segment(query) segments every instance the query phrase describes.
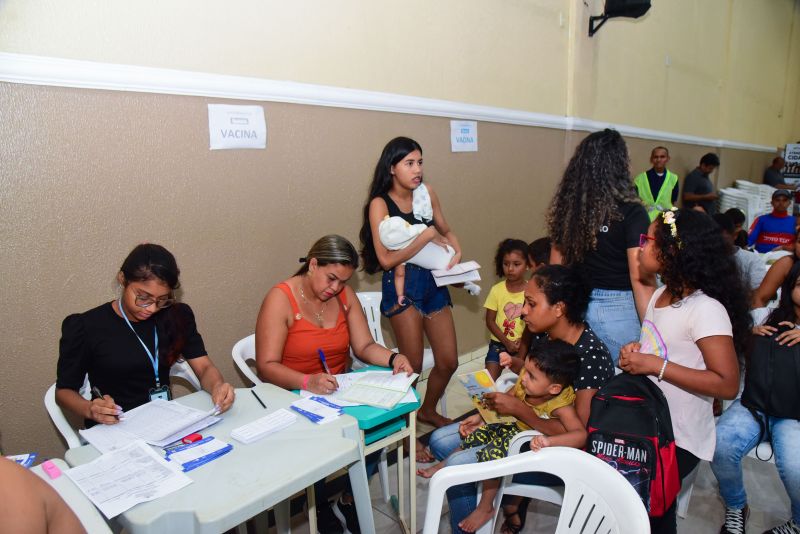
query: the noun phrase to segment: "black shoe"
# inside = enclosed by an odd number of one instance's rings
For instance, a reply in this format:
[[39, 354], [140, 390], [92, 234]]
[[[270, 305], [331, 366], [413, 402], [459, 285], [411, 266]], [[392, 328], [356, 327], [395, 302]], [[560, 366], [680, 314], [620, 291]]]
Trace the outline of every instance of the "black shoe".
[[340, 521], [344, 522], [350, 534], [361, 534], [360, 527], [355, 506], [352, 502], [348, 504], [343, 503], [340, 497], [333, 506], [333, 513], [338, 517]]
[[745, 534], [745, 524], [749, 514], [749, 507], [746, 506], [741, 509], [725, 508], [725, 521], [720, 531], [720, 534]]
[[344, 529], [342, 524], [335, 514], [329, 501], [326, 501], [318, 504], [316, 508], [317, 524], [317, 530], [319, 534], [344, 534]]

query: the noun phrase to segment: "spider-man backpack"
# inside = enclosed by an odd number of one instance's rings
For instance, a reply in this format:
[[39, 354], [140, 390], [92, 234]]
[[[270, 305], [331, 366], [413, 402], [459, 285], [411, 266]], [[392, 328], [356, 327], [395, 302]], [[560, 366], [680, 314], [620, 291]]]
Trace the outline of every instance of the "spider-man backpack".
[[587, 452], [601, 459], [613, 467], [629, 481], [640, 496], [651, 517], [661, 517], [674, 502], [680, 489], [680, 483], [673, 431], [667, 400], [659, 387], [646, 377], [623, 373], [614, 377], [602, 387], [592, 399], [588, 427]]

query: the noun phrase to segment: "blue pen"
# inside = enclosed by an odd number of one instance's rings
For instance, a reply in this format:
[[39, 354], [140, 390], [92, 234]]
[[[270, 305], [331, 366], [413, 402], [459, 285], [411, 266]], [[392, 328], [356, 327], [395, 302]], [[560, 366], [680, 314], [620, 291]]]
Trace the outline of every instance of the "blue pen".
[[322, 349], [318, 349], [318, 353], [322, 364], [324, 369], [327, 374], [332, 375], [332, 374], [327, 364], [326, 359], [324, 353]]

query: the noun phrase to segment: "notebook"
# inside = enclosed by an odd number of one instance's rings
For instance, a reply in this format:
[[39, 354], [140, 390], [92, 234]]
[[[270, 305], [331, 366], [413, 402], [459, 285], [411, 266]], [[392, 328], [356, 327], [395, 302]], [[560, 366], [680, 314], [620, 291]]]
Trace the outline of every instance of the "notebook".
[[411, 385], [419, 375], [415, 373], [408, 375], [404, 373], [393, 374], [389, 371], [371, 371], [352, 374], [353, 377], [359, 376], [348, 389], [336, 396], [346, 401], [378, 407], [386, 409], [391, 409], [405, 397]]
[[495, 411], [488, 408], [483, 401], [483, 394], [497, 391], [494, 380], [486, 369], [481, 369], [475, 372], [458, 375], [458, 380], [465, 388], [474, 406], [487, 424], [496, 423], [509, 423], [517, 421], [513, 416], [501, 416]]

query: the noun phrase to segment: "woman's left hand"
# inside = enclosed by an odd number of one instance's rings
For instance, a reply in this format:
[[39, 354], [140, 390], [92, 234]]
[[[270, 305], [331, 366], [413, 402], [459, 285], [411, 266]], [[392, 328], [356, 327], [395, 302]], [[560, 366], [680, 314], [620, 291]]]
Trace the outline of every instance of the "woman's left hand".
[[235, 392], [233, 387], [227, 382], [221, 382], [214, 387], [211, 395], [213, 403], [220, 413], [227, 411], [233, 404], [235, 397]]
[[451, 259], [447, 267], [447, 270], [451, 269], [451, 268], [459, 263], [460, 263], [461, 257], [462, 257], [461, 253], [462, 252], [457, 250], [454, 255]]
[[778, 326], [787, 326], [791, 328], [791, 330], [787, 330], [781, 333], [774, 338], [780, 345], [792, 346], [800, 342], [800, 329], [795, 328], [795, 323], [787, 321], [782, 321]]
[[657, 356], [650, 354], [646, 354], [638, 352], [629, 352], [621, 351], [618, 365], [623, 370], [631, 374], [638, 375], [652, 375], [657, 376], [659, 373], [664, 360]]
[[403, 354], [399, 354], [394, 358], [393, 365], [393, 374], [397, 374], [403, 372], [407, 375], [411, 375], [414, 371], [407, 357]]

